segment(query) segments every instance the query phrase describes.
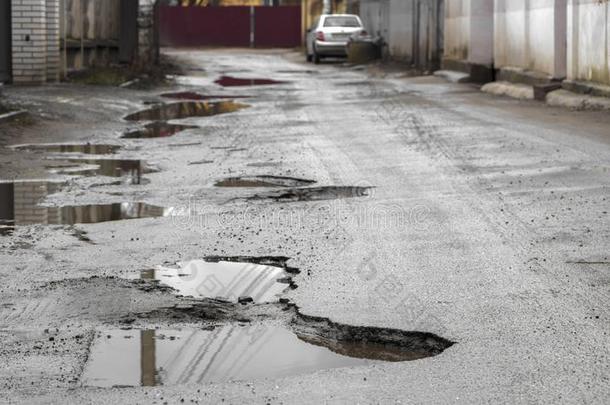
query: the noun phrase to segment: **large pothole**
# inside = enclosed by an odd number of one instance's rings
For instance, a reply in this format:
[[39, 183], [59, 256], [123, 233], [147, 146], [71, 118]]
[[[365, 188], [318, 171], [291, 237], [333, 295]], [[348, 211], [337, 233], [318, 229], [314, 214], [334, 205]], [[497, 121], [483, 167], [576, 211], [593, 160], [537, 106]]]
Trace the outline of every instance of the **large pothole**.
[[215, 83], [220, 85], [224, 87], [234, 87], [253, 86], [270, 85], [281, 84], [288, 83], [285, 81], [280, 81], [271, 79], [263, 78], [241, 78], [230, 76], [222, 76], [216, 80], [215, 79]]
[[129, 202], [105, 204], [48, 206], [39, 205], [47, 196], [60, 190], [64, 183], [40, 181], [21, 181], [23, 182], [0, 183], [0, 232], [7, 234], [16, 226], [37, 224], [52, 225], [69, 225], [85, 223], [94, 223], [142, 218], [160, 217], [172, 214], [172, 209], [155, 206], [140, 202]]
[[205, 117], [234, 112], [249, 106], [247, 105], [230, 101], [210, 102], [185, 101], [176, 103], [158, 105], [149, 109], [143, 110], [126, 116], [124, 119], [128, 121], [165, 121], [175, 119], [180, 119], [192, 117]]
[[232, 177], [217, 181], [214, 186], [221, 187], [244, 187], [248, 188], [267, 187], [299, 187], [313, 184], [316, 181], [290, 177], [265, 175], [258, 176], [248, 176]]
[[372, 187], [344, 186], [325, 186], [323, 187], [309, 187], [285, 189], [256, 194], [245, 198], [245, 200], [263, 201], [268, 200], [279, 202], [315, 201], [348, 198], [363, 197], [368, 196]]
[[120, 145], [100, 144], [94, 144], [87, 143], [83, 144], [30, 144], [13, 146], [16, 150], [24, 150], [40, 152], [57, 153], [70, 153], [93, 154], [95, 155], [112, 154], [120, 149]]
[[179, 295], [197, 298], [212, 298], [237, 303], [246, 303], [251, 302], [258, 303], [277, 302], [284, 291], [290, 288], [296, 288], [289, 273], [281, 266], [269, 263], [261, 264], [244, 261], [227, 261], [213, 258], [208, 261], [202, 260], [193, 260], [179, 263], [174, 267], [159, 266], [155, 269], [145, 270], [138, 275], [141, 280], [148, 280], [159, 283], [176, 291]]
[[203, 100], [222, 99], [229, 99], [248, 98], [251, 96], [239, 95], [204, 95], [196, 92], [184, 91], [185, 92], [166, 93], [162, 94], [161, 97], [180, 100], [192, 100], [199, 101]]
[[162, 121], [158, 121], [147, 124], [142, 128], [126, 132], [120, 137], [127, 139], [154, 138], [159, 138], [172, 136], [188, 129], [198, 128], [197, 126], [187, 125], [173, 124]]

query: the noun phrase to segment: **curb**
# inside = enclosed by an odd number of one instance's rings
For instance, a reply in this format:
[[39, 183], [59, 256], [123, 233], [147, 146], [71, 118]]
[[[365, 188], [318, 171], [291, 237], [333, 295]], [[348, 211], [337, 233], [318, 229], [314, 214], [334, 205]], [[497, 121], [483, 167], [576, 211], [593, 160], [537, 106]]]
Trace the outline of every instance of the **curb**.
[[534, 100], [534, 90], [533, 86], [529, 85], [511, 83], [509, 82], [501, 81], [499, 82], [492, 82], [484, 85], [481, 89], [484, 92], [491, 94], [505, 96], [509, 96], [517, 99], [526, 100]]

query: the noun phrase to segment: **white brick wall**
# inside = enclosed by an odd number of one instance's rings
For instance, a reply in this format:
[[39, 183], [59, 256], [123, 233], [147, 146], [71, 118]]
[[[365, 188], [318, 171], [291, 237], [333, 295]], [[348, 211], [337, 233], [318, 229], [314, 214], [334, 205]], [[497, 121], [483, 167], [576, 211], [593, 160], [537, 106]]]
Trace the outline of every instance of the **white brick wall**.
[[59, 11], [58, 0], [11, 0], [12, 12], [12, 44], [13, 82], [18, 83], [41, 83], [58, 79], [59, 55]]

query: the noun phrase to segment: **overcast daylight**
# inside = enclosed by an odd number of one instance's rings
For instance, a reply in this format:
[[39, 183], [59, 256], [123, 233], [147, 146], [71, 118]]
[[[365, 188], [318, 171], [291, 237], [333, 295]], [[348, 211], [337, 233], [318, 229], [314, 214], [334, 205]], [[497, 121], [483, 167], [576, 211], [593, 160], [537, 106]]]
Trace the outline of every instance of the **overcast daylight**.
[[266, 404], [609, 404], [610, 400], [610, 8], [609, 0], [0, 0], [0, 404]]

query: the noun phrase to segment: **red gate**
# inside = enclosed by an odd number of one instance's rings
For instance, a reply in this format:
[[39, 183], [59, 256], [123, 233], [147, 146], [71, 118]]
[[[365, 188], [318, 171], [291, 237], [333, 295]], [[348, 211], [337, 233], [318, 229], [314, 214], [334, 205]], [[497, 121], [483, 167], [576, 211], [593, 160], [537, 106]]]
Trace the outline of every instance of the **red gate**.
[[225, 46], [246, 47], [250, 46], [263, 47], [295, 47], [301, 45], [302, 32], [301, 27], [301, 6], [252, 7], [246, 6], [204, 7], [159, 6], [159, 38], [161, 46], [174, 47]]

